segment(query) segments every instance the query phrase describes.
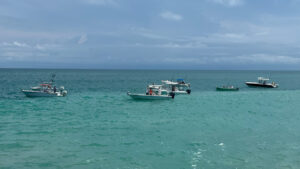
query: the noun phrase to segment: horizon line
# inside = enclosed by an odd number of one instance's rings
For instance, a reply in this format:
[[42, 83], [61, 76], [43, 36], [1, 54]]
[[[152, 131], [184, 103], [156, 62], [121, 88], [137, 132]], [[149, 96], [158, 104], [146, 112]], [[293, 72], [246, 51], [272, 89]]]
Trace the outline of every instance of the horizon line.
[[34, 67], [30, 68], [26, 67], [0, 67], [0, 71], [2, 69], [18, 69], [23, 70], [21, 69], [34, 70], [73, 70], [140, 70], [159, 71], [300, 71], [300, 69], [186, 69], [182, 68], [176, 69], [162, 69], [144, 68], [46, 68]]

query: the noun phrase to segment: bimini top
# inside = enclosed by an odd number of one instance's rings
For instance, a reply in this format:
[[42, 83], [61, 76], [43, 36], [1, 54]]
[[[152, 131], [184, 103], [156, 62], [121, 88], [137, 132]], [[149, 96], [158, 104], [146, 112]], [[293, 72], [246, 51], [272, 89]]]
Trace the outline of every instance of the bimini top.
[[179, 81], [175, 82], [167, 80], [162, 80], [162, 82], [163, 84], [173, 86], [171, 85], [178, 86], [185, 86], [189, 87], [191, 85], [188, 83], [184, 83], [182, 80], [181, 82]]
[[269, 81], [270, 79], [269, 78], [259, 77], [258, 76], [258, 80], [261, 81]]
[[47, 87], [51, 87], [51, 84], [43, 83], [44, 84], [40, 84], [40, 86]]
[[162, 80], [162, 83], [169, 85], [177, 85], [178, 83], [179, 82], [175, 82], [167, 80]]
[[152, 85], [148, 85], [147, 88], [158, 89], [162, 87], [162, 85], [158, 85], [150, 84]]

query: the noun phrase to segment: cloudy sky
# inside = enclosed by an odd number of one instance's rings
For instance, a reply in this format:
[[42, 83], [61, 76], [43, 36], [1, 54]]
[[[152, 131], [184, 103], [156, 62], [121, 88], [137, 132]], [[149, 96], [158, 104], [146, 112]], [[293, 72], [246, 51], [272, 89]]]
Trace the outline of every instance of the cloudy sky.
[[300, 0], [0, 0], [0, 68], [11, 67], [24, 68], [88, 68], [111, 69], [243, 69], [276, 69], [281, 70], [300, 69]]

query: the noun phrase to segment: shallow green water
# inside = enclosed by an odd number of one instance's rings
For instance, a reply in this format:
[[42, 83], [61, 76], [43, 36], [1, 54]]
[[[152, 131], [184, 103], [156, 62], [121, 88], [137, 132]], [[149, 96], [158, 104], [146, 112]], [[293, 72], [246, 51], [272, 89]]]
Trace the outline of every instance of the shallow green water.
[[[207, 169], [214, 168], [300, 168], [300, 72], [218, 71], [112, 71], [90, 70], [14, 70], [0, 69], [0, 168], [115, 168], [126, 169], [139, 168], [143, 169], [162, 168], [182, 168], [186, 169], [203, 168]], [[188, 96], [178, 96], [174, 100], [158, 101], [135, 101], [125, 95], [128, 90], [133, 91], [144, 92], [146, 84], [165, 79], [175, 79], [181, 77], [192, 83], [192, 94]], [[52, 72], [57, 74], [57, 83], [64, 85], [69, 92], [68, 97], [58, 98], [25, 98], [19, 89], [33, 86], [41, 80], [47, 80]], [[249, 88], [242, 83], [247, 80], [256, 80], [257, 76], [270, 74], [271, 78], [280, 84], [279, 89], [265, 89]], [[240, 92], [215, 92], [215, 85], [232, 84], [240, 87]]]

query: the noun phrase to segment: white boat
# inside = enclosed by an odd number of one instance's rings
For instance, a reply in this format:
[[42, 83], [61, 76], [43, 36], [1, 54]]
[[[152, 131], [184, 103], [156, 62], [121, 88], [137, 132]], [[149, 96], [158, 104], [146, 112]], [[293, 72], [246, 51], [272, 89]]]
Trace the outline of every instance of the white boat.
[[175, 82], [167, 80], [162, 80], [163, 88], [169, 91], [171, 91], [177, 95], [180, 94], [189, 94], [191, 93], [190, 84], [191, 83], [185, 83], [184, 79], [177, 79], [177, 81]]
[[[67, 95], [67, 91], [65, 90], [63, 86], [62, 86], [58, 89], [53, 85], [54, 81], [53, 79], [49, 82], [45, 82], [41, 84], [39, 85], [41, 86], [32, 87], [28, 90], [22, 90], [23, 93], [28, 97], [58, 97], [65, 96]], [[56, 76], [52, 76], [53, 78]]]
[[[33, 87], [32, 89], [28, 90], [22, 90], [23, 93], [28, 97], [56, 97], [65, 96], [67, 95], [67, 91], [63, 89], [65, 88], [63, 87], [59, 87], [61, 88], [57, 91], [53, 89], [55, 88], [49, 88], [41, 87], [40, 89], [36, 89], [39, 87]], [[43, 83], [42, 85], [44, 85]]]
[[245, 82], [245, 84], [251, 87], [258, 87], [273, 88], [277, 88], [279, 85], [274, 82], [270, 83], [267, 82], [271, 79], [267, 78], [261, 77], [258, 77], [258, 82]]
[[162, 85], [156, 85], [152, 84], [154, 85], [149, 85], [147, 86], [147, 90], [145, 94], [141, 94], [133, 93], [128, 92], [127, 95], [134, 99], [145, 100], [161, 100], [174, 99], [175, 94], [174, 93], [170, 93], [166, 90], [162, 88]]

